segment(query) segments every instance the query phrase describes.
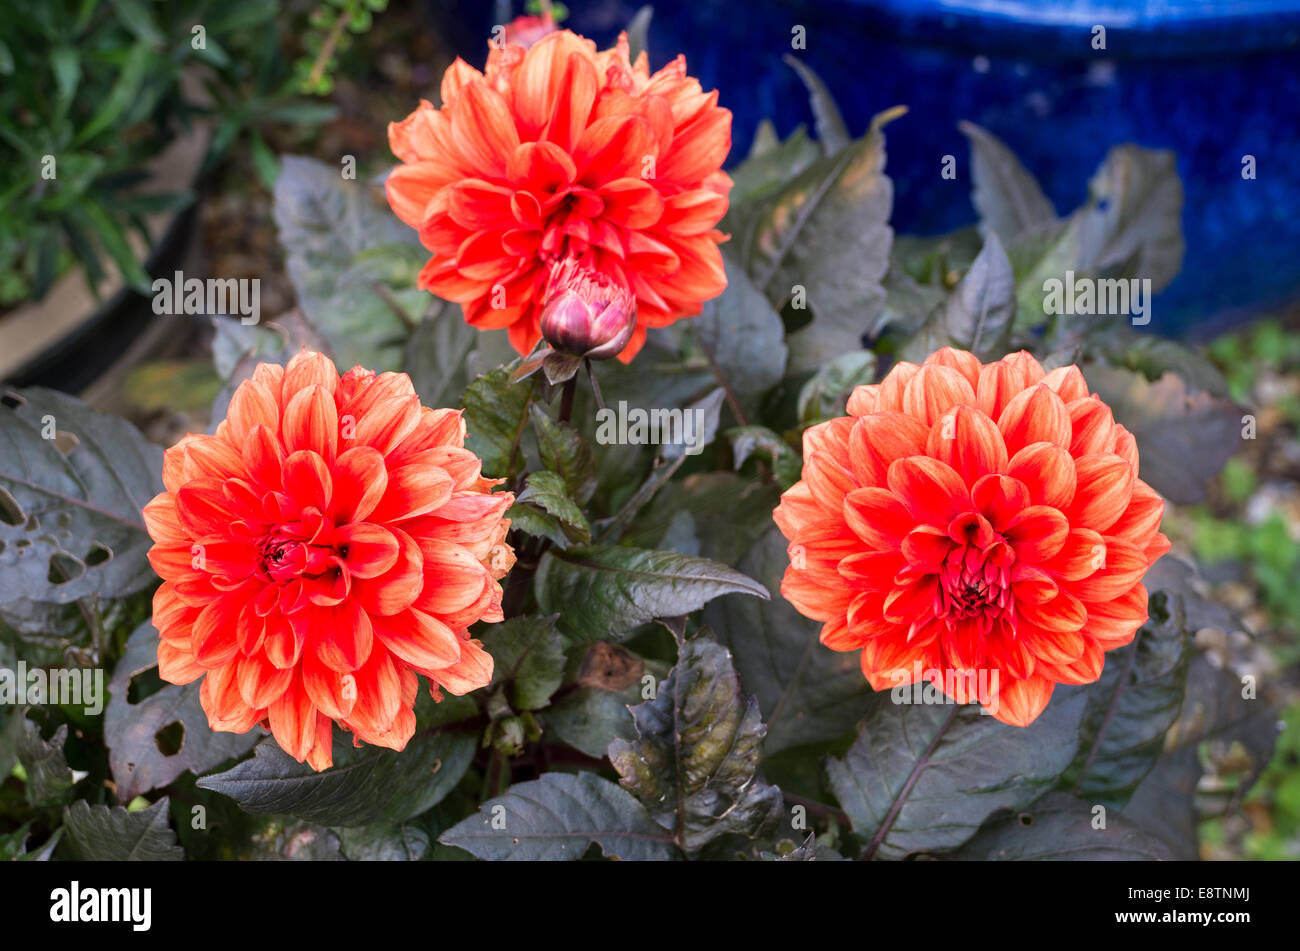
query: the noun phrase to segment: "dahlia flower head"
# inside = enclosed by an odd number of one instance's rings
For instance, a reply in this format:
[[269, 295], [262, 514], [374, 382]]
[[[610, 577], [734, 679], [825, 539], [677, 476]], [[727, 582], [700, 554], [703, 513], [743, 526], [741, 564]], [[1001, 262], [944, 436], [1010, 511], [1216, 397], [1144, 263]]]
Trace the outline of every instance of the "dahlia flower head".
[[[922, 364], [898, 363], [879, 384], [856, 387], [847, 403], [848, 416], [821, 423], [805, 432], [802, 478], [784, 494], [773, 518], [790, 543], [791, 564], [782, 581], [781, 594], [805, 616], [823, 622], [820, 640], [833, 651], [861, 650], [861, 669], [874, 690], [927, 681], [961, 704], [975, 700], [1005, 724], [1028, 726], [1047, 706], [1056, 684], [1087, 684], [1101, 676], [1105, 652], [1129, 644], [1148, 616], [1148, 597], [1141, 578], [1171, 546], [1159, 529], [1165, 502], [1138, 476], [1139, 456], [1134, 437], [1088, 387], [1077, 366], [1045, 370], [1024, 351], [985, 365], [969, 352], [944, 347]], [[977, 670], [985, 673], [978, 696], [973, 686]]]
[[626, 33], [611, 50], [598, 52], [593, 42], [563, 29], [544, 36], [529, 48], [508, 42], [490, 51], [483, 73], [458, 59], [442, 77], [440, 110], [423, 101], [409, 117], [389, 126], [390, 147], [402, 163], [386, 179], [387, 200], [400, 219], [418, 230], [423, 245], [434, 254], [419, 276], [420, 287], [463, 305], [467, 322], [480, 329], [508, 328], [510, 341], [520, 353], [529, 353], [540, 338], [539, 317], [551, 271], [568, 259], [609, 278], [635, 296], [637, 325], [618, 357], [629, 362], [644, 344], [647, 329], [700, 313], [701, 303], [720, 294], [727, 285], [716, 226], [727, 210], [731, 179], [720, 168], [730, 149], [731, 112], [717, 106], [718, 92], [704, 93], [681, 56], [652, 75], [644, 51], [631, 63]]
[[486, 686], [492, 678], [493, 660], [466, 629], [477, 620], [502, 620], [500, 583], [515, 558], [505, 539], [511, 494], [491, 491], [498, 482], [480, 477], [481, 461], [464, 446], [466, 427], [459, 410], [423, 408], [407, 375], [354, 368], [341, 377], [328, 356], [303, 350], [284, 367], [263, 363], [234, 391], [227, 416], [211, 435], [188, 435], [164, 454], [163, 491], [142, 510], [153, 541], [148, 560], [163, 580], [153, 599], [160, 677], [177, 685], [203, 678], [199, 698], [213, 730], [241, 733], [263, 724], [287, 753], [319, 770], [332, 766], [332, 724], [337, 723], [361, 742], [402, 750], [414, 732], [418, 673], [428, 678], [434, 699]]

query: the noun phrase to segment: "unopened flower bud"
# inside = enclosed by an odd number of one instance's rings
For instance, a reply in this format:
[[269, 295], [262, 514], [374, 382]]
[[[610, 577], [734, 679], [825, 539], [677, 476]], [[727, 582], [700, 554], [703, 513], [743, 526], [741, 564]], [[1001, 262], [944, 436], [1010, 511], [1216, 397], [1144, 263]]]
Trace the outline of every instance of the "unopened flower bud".
[[543, 337], [557, 352], [577, 357], [601, 360], [617, 356], [626, 346], [636, 326], [635, 297], [604, 273], [583, 267], [570, 257], [554, 267], [547, 288], [539, 325]]

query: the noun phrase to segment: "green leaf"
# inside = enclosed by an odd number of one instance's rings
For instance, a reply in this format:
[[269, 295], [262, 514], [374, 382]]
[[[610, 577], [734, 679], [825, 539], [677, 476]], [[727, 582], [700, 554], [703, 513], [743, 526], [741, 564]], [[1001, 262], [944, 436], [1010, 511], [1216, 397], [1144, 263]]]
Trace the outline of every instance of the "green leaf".
[[752, 425], [728, 430], [726, 434], [732, 445], [735, 467], [738, 471], [751, 456], [761, 455], [771, 464], [782, 489], [788, 488], [799, 480], [801, 472], [801, 460], [797, 453], [776, 433], [765, 427]]
[[606, 856], [626, 860], [667, 860], [677, 856], [669, 835], [651, 819], [644, 808], [628, 793], [615, 784], [590, 773], [547, 773], [537, 780], [513, 785], [505, 794], [485, 802], [478, 812], [440, 835], [438, 842], [467, 850], [478, 858], [489, 860], [577, 860], [594, 844], [598, 844]]
[[574, 640], [621, 639], [637, 625], [655, 618], [679, 616], [695, 611], [713, 598], [730, 593], [743, 593], [765, 599], [770, 596], [762, 585], [724, 565], [705, 559], [668, 552], [617, 546], [593, 546], [562, 551], [550, 550], [543, 556], [535, 580], [542, 612], [560, 614], [559, 627]]
[[736, 834], [754, 837], [774, 828], [783, 810], [781, 790], [764, 782], [758, 773], [765, 730], [756, 700], [743, 696], [729, 651], [704, 635], [682, 645], [677, 664], [659, 687], [655, 698], [631, 709], [638, 736], [634, 742], [616, 738], [609, 745], [609, 757], [624, 787], [636, 795], [688, 854], [694, 854], [721, 835]]
[[925, 683], [921, 703], [894, 702], [892, 694], [898, 692], [905, 702], [914, 696], [911, 685], [878, 694], [853, 743], [842, 759], [829, 758], [826, 765], [830, 785], [857, 833], [867, 841], [862, 858], [900, 859], [912, 853], [950, 851], [968, 841], [988, 818], [1001, 809], [1022, 810], [1050, 789], [1075, 757], [1085, 693], [1059, 684], [1049, 705], [1029, 727], [1019, 728], [1000, 723], [975, 704], [963, 705], [925, 701], [926, 693], [938, 690]]
[[432, 847], [428, 833], [414, 825], [372, 825], [358, 828], [339, 828], [334, 830], [340, 841], [341, 852], [349, 861], [420, 861], [427, 857]]
[[861, 337], [883, 304], [881, 281], [889, 267], [889, 251], [893, 233], [888, 223], [892, 205], [892, 183], [884, 173], [885, 145], [881, 127], [902, 113], [900, 108], [876, 116], [867, 134], [837, 154], [822, 159], [805, 169], [768, 202], [749, 235], [742, 235], [740, 247], [757, 289], [778, 306], [783, 306], [804, 288], [813, 323], [789, 335], [791, 371], [814, 370], [845, 351], [861, 349]]
[[[950, 345], [971, 351], [984, 360], [994, 359], [1005, 353], [1016, 310], [1016, 287], [1012, 266], [995, 233], [990, 232], [982, 250], [947, 299], [944, 306], [936, 309], [926, 328], [904, 348], [905, 358], [920, 361], [939, 346]], [[932, 340], [926, 329], [935, 331]]]
[[567, 494], [580, 505], [587, 504], [597, 487], [596, 471], [593, 452], [581, 435], [570, 425], [552, 419], [540, 405], [534, 404], [529, 408], [537, 438], [541, 461], [545, 468], [562, 476]]
[[119, 270], [124, 283], [142, 294], [148, 294], [152, 291], [150, 278], [129, 244], [121, 227], [94, 201], [86, 201], [78, 204], [77, 214], [94, 233], [102, 246]]
[[470, 353], [477, 343], [479, 331], [465, 323], [458, 310], [451, 305], [446, 305], [421, 321], [408, 340], [403, 365], [424, 405], [437, 408], [458, 406], [469, 381], [467, 364]]
[[[182, 686], [164, 684], [159, 690], [132, 704], [128, 696], [133, 678], [157, 666], [158, 632], [148, 620], [133, 632], [108, 684], [110, 696], [104, 716], [104, 736], [119, 802], [126, 803], [148, 791], [167, 786], [187, 771], [197, 775], [248, 752], [263, 734], [261, 730], [238, 734], [211, 730], [199, 699], [201, 679]], [[158, 735], [180, 724], [180, 747], [166, 752], [159, 748]]]
[[958, 859], [988, 861], [1143, 861], [1166, 860], [1173, 857], [1163, 843], [1144, 829], [1116, 814], [1105, 815], [1105, 828], [1095, 828], [1094, 803], [1058, 792], [1050, 794], [1013, 815], [1002, 817], [990, 823], [955, 854]]
[[801, 388], [798, 396], [797, 411], [800, 422], [814, 423], [844, 415], [847, 398], [857, 386], [871, 383], [875, 376], [877, 361], [875, 353], [869, 350], [857, 350], [840, 355], [816, 372]]
[[620, 691], [610, 691], [597, 688], [582, 688], [567, 693], [545, 710], [544, 725], [546, 738], [552, 737], [592, 757], [603, 758], [606, 754], [611, 738], [634, 739], [637, 733], [628, 706], [642, 701], [642, 685], [637, 682]]
[[508, 697], [511, 707], [517, 711], [544, 708], [564, 680], [565, 658], [563, 641], [555, 626], [555, 618], [514, 617], [485, 629], [481, 636], [484, 646], [494, 661], [493, 686], [509, 683]]
[[[801, 616], [783, 597], [764, 602], [729, 596], [714, 601], [705, 608], [702, 620], [714, 631], [719, 642], [731, 648], [742, 683], [756, 695], [767, 724], [766, 752], [769, 756], [783, 749], [827, 741], [848, 734], [870, 707], [873, 694], [862, 673], [857, 653], [834, 652], [819, 642], [820, 625]], [[784, 537], [772, 527], [740, 563], [739, 568], [776, 592], [789, 562]]]
[[1184, 247], [1181, 226], [1183, 191], [1173, 151], [1147, 149], [1130, 144], [1113, 147], [1089, 184], [1089, 202], [1075, 214], [1080, 217], [1080, 269], [1097, 275], [1136, 262], [1116, 276], [1149, 278], [1156, 293], [1168, 285], [1181, 269]]
[[126, 109], [136, 102], [149, 69], [154, 59], [149, 42], [141, 39], [130, 51], [124, 64], [113, 85], [104, 97], [96, 113], [74, 138], [73, 145], [79, 145], [91, 141], [101, 132], [110, 127]]
[[829, 90], [817, 74], [797, 57], [787, 53], [782, 58], [798, 75], [809, 93], [810, 104], [815, 120], [817, 136], [826, 155], [834, 155], [850, 145], [850, 137], [842, 116]]
[[755, 398], [781, 381], [785, 373], [787, 354], [782, 321], [763, 295], [757, 291], [743, 270], [724, 256], [728, 285], [722, 295], [703, 304], [701, 314], [687, 323], [708, 359], [710, 370], [731, 399], [750, 406]]
[[0, 407], [0, 603], [24, 598], [64, 603], [92, 594], [117, 597], [143, 589], [157, 578], [145, 558], [151, 543], [140, 514], [143, 507], [161, 490], [162, 449], [148, 442], [127, 420], [91, 411], [76, 399], [50, 390], [32, 389], [5, 392], [5, 404]]
[[1155, 763], [1164, 746], [1165, 734], [1178, 716], [1183, 700], [1191, 643], [1181, 597], [1177, 592], [1158, 589], [1154, 580], [1146, 580], [1151, 596], [1151, 620], [1139, 631], [1131, 645], [1108, 654], [1101, 679], [1086, 688], [1088, 703], [1081, 726], [1082, 744], [1074, 762], [1062, 778], [1063, 787], [1084, 798], [1112, 809], [1123, 805]]
[[129, 812], [121, 806], [90, 805], [83, 801], [74, 802], [63, 810], [64, 825], [71, 848], [82, 861], [182, 861], [184, 854], [168, 821], [168, 797], [163, 797], [148, 808], [137, 812]]
[[563, 548], [575, 543], [588, 543], [591, 539], [591, 528], [583, 512], [569, 496], [562, 476], [548, 470], [538, 470], [528, 474], [524, 487], [507, 514], [512, 521], [512, 526], [530, 534], [550, 539], [556, 545]]
[[779, 141], [770, 120], [762, 119], [757, 129], [749, 156], [730, 172], [733, 182], [729, 209], [721, 230], [740, 235], [749, 235], [755, 215], [761, 209], [762, 200], [771, 196], [824, 153], [801, 125], [783, 141]]
[[418, 733], [402, 752], [368, 746], [356, 750], [343, 732], [334, 733], [334, 766], [320, 773], [294, 760], [269, 739], [256, 746], [253, 757], [222, 773], [201, 778], [197, 785], [233, 798], [245, 812], [256, 814], [287, 814], [311, 822], [327, 825], [362, 826], [377, 822], [402, 822], [436, 805], [459, 783], [475, 753], [476, 741], [472, 734], [448, 729]]
[[734, 566], [771, 526], [771, 513], [779, 501], [780, 487], [775, 481], [760, 481], [732, 472], [695, 472], [664, 487], [623, 536], [623, 543], [643, 548], [665, 548]]
[[274, 192], [274, 215], [281, 241], [287, 253], [287, 269], [300, 306], [310, 323], [328, 339], [340, 366], [359, 364], [374, 369], [394, 369], [400, 364], [407, 338], [432, 299], [415, 287], [418, 271], [427, 258], [415, 232], [394, 216], [379, 192], [363, 181], [343, 179], [341, 167], [284, 154]]
[[465, 446], [483, 461], [482, 472], [487, 477], [511, 477], [519, 471], [524, 461], [519, 449], [523, 432], [529, 418], [529, 408], [535, 381], [531, 378], [514, 384], [510, 382], [512, 367], [498, 367], [473, 381], [465, 392], [460, 405], [466, 410], [467, 437]]
[[141, 40], [154, 45], [161, 45], [167, 40], [156, 24], [150, 8], [150, 4], [144, 0], [112, 0], [112, 4], [119, 19], [131, 33]]
[[1032, 175], [1024, 168], [1011, 150], [994, 135], [973, 123], [962, 121], [957, 126], [970, 141], [973, 185], [972, 201], [985, 228], [997, 235], [1003, 245], [1009, 247], [1025, 233], [1057, 220], [1055, 210]]
[[74, 785], [74, 780], [64, 753], [64, 748], [68, 734], [68, 724], [60, 724], [48, 741], [42, 739], [39, 726], [19, 713], [20, 732], [17, 747], [17, 757], [26, 774], [26, 797], [29, 804], [35, 807], [46, 806], [63, 801]]
[[1088, 384], [1112, 410], [1115, 420], [1133, 433], [1141, 452], [1140, 477], [1170, 501], [1191, 505], [1205, 499], [1209, 483], [1242, 443], [1242, 409], [1230, 400], [1188, 387], [1181, 377], [1169, 371], [1153, 382], [1133, 371], [1092, 363], [1083, 368]]

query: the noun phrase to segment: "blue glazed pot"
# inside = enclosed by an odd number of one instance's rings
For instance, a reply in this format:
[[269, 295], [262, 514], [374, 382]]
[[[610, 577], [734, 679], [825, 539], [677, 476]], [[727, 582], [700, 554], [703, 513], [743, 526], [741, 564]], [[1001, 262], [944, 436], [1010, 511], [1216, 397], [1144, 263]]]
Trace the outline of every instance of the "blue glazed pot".
[[[1126, 141], [1175, 151], [1185, 188], [1184, 224], [1186, 254], [1181, 275], [1154, 301], [1151, 330], [1173, 336], [1203, 336], [1300, 298], [1300, 0], [1110, 0], [820, 0], [811, 3], [764, 0], [657, 0], [649, 40], [652, 68], [677, 52], [685, 53], [690, 69], [735, 115], [732, 165], [745, 154], [759, 119], [769, 116], [783, 135], [811, 118], [806, 93], [780, 57], [790, 51], [793, 27], [806, 30], [806, 49], [795, 52], [827, 82], [853, 132], [861, 132], [873, 113], [901, 102], [910, 106], [910, 114], [889, 127], [889, 170], [897, 188], [893, 226], [902, 233], [937, 234], [974, 222], [968, 176], [945, 182], [938, 173], [943, 155], [957, 155], [960, 169], [967, 167], [968, 146], [955, 123], [967, 118], [997, 134], [1015, 151], [1063, 215], [1084, 201], [1089, 178], [1112, 145]], [[459, 37], [466, 59], [481, 65], [492, 19], [491, 4], [444, 0], [431, 6]], [[640, 5], [623, 0], [570, 1], [569, 27], [607, 45]], [[1242, 179], [1243, 157], [1255, 156], [1256, 179]], [[1092, 49], [1096, 25], [1106, 27], [1106, 50]]]

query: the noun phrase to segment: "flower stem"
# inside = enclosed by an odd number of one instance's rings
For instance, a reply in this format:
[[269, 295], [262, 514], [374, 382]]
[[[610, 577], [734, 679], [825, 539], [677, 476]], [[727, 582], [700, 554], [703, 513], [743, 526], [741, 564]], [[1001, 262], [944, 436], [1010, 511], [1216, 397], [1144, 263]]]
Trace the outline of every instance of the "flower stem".
[[558, 418], [559, 422], [568, 423], [571, 418], [576, 390], [577, 379], [577, 375], [575, 374], [565, 381], [561, 400], [561, 404]]

